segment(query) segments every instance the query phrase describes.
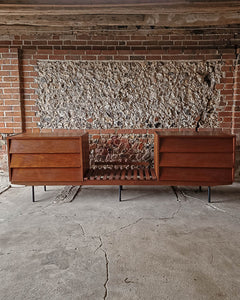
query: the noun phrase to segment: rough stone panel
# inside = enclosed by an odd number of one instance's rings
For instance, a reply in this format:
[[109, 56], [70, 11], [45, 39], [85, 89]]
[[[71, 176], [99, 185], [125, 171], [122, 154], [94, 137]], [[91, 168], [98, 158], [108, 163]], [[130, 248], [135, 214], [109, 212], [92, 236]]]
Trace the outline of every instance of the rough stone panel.
[[120, 134], [116, 135], [104, 135], [98, 136], [90, 135], [90, 163], [93, 168], [96, 162], [125, 162], [125, 163], [130, 161], [135, 162], [148, 162], [152, 167], [153, 163], [154, 137], [152, 134]]
[[38, 96], [37, 103], [39, 109], [38, 116], [40, 117], [39, 128], [53, 128], [76, 129], [81, 128], [92, 129], [125, 128], [195, 128], [198, 122], [201, 127], [219, 127], [217, 113], [219, 109], [220, 93], [215, 87], [223, 74], [221, 70], [222, 63], [217, 61], [205, 62], [97, 62], [59, 61], [38, 61], [36, 69], [38, 73], [37, 81], [38, 85], [36, 92]]

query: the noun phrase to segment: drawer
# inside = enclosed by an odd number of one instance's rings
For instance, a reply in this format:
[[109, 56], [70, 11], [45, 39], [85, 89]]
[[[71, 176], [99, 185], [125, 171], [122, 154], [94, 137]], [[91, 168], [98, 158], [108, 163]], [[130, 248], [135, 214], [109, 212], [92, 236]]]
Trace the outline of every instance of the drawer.
[[195, 138], [191, 137], [189, 138], [183, 137], [168, 137], [166, 138], [160, 138], [159, 141], [159, 151], [162, 152], [219, 152], [233, 152], [233, 141], [232, 137], [226, 138], [217, 138], [213, 137], [209, 138], [200, 138], [202, 137]]
[[12, 182], [40, 182], [44, 183], [53, 182], [63, 182], [80, 181], [81, 179], [81, 168], [33, 168], [29, 169], [17, 168], [12, 170]]
[[15, 154], [15, 153], [11, 155], [11, 160], [10, 167], [13, 168], [23, 168], [44, 167], [49, 168], [54, 167], [58, 168], [59, 167], [80, 167], [80, 154], [74, 154], [70, 153], [66, 155], [67, 154], [55, 154], [57, 153], [51, 154]]
[[232, 169], [230, 168], [188, 168], [166, 167], [162, 167], [164, 168], [160, 168], [160, 180], [167, 181], [184, 181], [199, 182], [197, 181], [204, 182], [228, 182], [226, 183], [232, 182]]
[[165, 153], [160, 153], [160, 167], [204, 167], [227, 168], [232, 168], [234, 164], [233, 163], [233, 154], [229, 152], [217, 153], [181, 153], [163, 152]]
[[79, 153], [80, 151], [80, 144], [79, 139], [48, 139], [38, 140], [40, 139], [33, 140], [35, 139], [27, 140], [14, 139], [10, 141], [10, 153]]

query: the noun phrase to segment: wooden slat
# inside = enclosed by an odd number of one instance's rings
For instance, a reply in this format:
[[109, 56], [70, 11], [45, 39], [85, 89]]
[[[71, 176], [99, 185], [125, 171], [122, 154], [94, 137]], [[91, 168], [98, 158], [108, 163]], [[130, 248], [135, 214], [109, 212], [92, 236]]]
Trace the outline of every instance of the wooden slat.
[[147, 168], [145, 168], [145, 172], [146, 180], [150, 180], [150, 176], [149, 171]]
[[117, 180], [119, 180], [121, 171], [119, 168], [116, 173], [115, 178]]
[[157, 179], [157, 177], [154, 169], [152, 167], [150, 170], [152, 179], [155, 180]]
[[133, 170], [129, 169], [127, 175], [127, 179], [130, 180], [131, 180], [132, 176], [132, 171]]
[[133, 180], [137, 180], [137, 178], [138, 174], [137, 169], [134, 169]]
[[43, 182], [47, 183], [48, 181], [53, 182], [63, 181], [67, 182], [72, 181], [76, 181], [80, 180], [80, 173], [81, 169], [79, 168], [32, 168], [26, 169], [16, 168], [12, 170], [12, 175], [13, 181], [24, 182], [32, 181], [32, 182], [36, 181], [37, 182]]
[[96, 169], [95, 172], [96, 176], [96, 180], [100, 180], [101, 178], [101, 169]]
[[217, 137], [208, 138], [198, 137], [200, 138], [184, 137], [160, 137], [160, 144], [159, 148], [160, 152], [191, 152], [195, 153], [202, 152], [229, 152], [233, 153], [233, 146], [232, 137], [226, 138], [215, 138]]
[[58, 139], [50, 140], [52, 139], [47, 140], [47, 139], [42, 140], [36, 139], [38, 140], [14, 140], [14, 138], [11, 142], [10, 149], [10, 153], [41, 153], [39, 154], [46, 153], [79, 153], [80, 151], [79, 143], [79, 139], [72, 139], [60, 140], [62, 139], [56, 140]]
[[89, 170], [91, 169], [87, 170], [86, 175], [85, 173], [84, 179], [85, 181], [89, 179], [90, 177], [91, 170]]
[[188, 168], [162, 167], [164, 168], [160, 168], [160, 180], [164, 180], [169, 181], [169, 180], [178, 181], [196, 181], [215, 182], [222, 181], [220, 182], [232, 180], [232, 169], [230, 168]]
[[143, 171], [142, 169], [139, 170], [140, 180], [144, 180], [144, 176]]
[[233, 165], [233, 153], [198, 153], [172, 153], [166, 152], [168, 153], [161, 153], [160, 156], [160, 166], [164, 167], [168, 166], [169, 167], [214, 167], [219, 168], [232, 167]]
[[96, 162], [93, 164], [98, 165], [104, 165], [121, 166], [126, 166], [130, 165], [137, 166], [147, 166], [150, 164], [147, 162], [140, 162], [128, 161], [124, 162], [114, 161], [105, 161], [101, 162]]
[[91, 169], [90, 172], [89, 177], [90, 175], [90, 180], [94, 180], [95, 176], [95, 174], [94, 169]]
[[126, 170], [124, 168], [121, 172], [121, 180], [125, 180], [125, 178]]
[[43, 167], [57, 167], [55, 168], [62, 167], [79, 167], [81, 166], [80, 162], [80, 158], [79, 154], [72, 154], [66, 154], [13, 154], [12, 153], [10, 167], [13, 168], [22, 168]]
[[114, 172], [113, 168], [110, 172], [109, 180], [113, 180], [114, 176]]
[[107, 180], [108, 174], [108, 169], [106, 170], [104, 170], [103, 180]]

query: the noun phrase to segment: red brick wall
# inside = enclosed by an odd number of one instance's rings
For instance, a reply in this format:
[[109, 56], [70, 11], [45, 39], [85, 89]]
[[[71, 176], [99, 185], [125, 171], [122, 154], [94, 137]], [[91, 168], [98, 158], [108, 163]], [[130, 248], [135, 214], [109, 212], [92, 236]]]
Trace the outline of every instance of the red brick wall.
[[[6, 169], [6, 163], [3, 163], [3, 158], [6, 152], [5, 139], [6, 134], [18, 133], [24, 130], [31, 132], [39, 132], [38, 119], [35, 115], [37, 108], [35, 102], [37, 98], [35, 91], [36, 86], [35, 79], [36, 75], [35, 68], [37, 60], [91, 60], [104, 61], [115, 60], [120, 61], [149, 60], [172, 61], [221, 60], [224, 64], [222, 70], [224, 75], [217, 87], [221, 93], [221, 101], [219, 112], [220, 129], [237, 134], [239, 145], [240, 129], [240, 72], [239, 61], [240, 33], [239, 27], [199, 29], [174, 29], [150, 28], [129, 28], [121, 26], [115, 27], [94, 28], [68, 33], [55, 33], [45, 32], [4, 36], [0, 41], [0, 79], [0, 169]], [[154, 129], [140, 130], [111, 129], [113, 130], [87, 130], [93, 134], [143, 133], [151, 133]]]

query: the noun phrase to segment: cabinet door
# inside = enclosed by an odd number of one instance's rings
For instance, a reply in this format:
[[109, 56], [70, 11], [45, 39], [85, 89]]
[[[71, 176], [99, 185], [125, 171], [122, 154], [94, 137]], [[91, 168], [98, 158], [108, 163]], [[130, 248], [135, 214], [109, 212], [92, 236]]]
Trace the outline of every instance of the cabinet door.
[[234, 154], [234, 148], [233, 137], [230, 136], [222, 138], [216, 137], [207, 138], [201, 137], [193, 137], [167, 137], [159, 138], [159, 180], [163, 182], [165, 181], [172, 184], [200, 185], [229, 184], [233, 182]]
[[79, 138], [73, 139], [14, 139], [10, 141], [9, 149], [10, 155], [10, 159], [11, 179], [12, 183], [19, 183], [26, 184], [30, 182], [38, 184], [56, 184], [59, 182], [66, 182], [66, 183], [79, 181], [83, 180], [82, 168], [80, 156], [81, 156], [80, 143]]

